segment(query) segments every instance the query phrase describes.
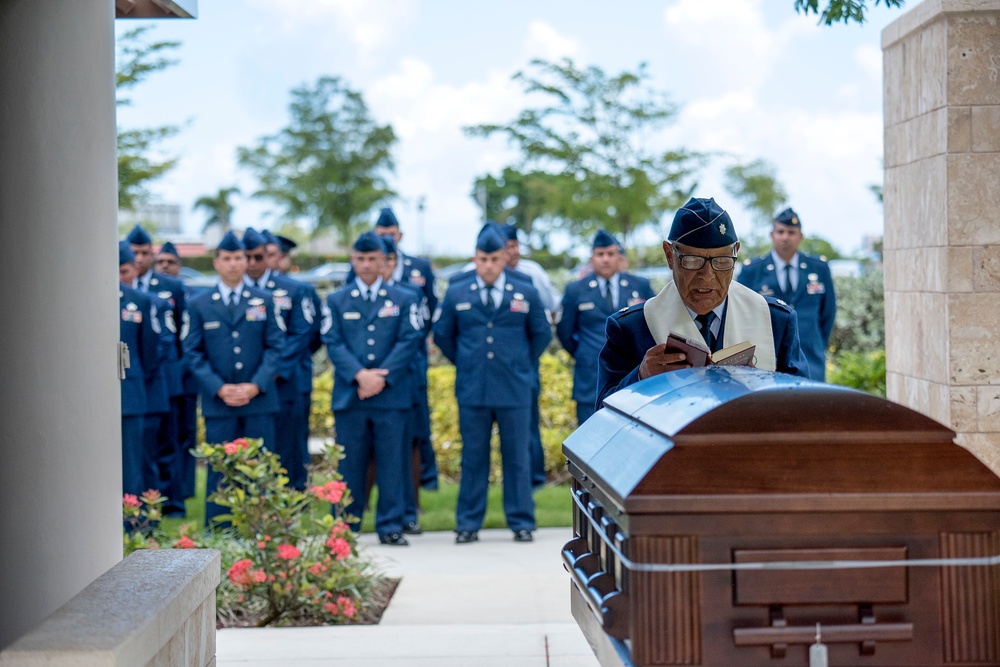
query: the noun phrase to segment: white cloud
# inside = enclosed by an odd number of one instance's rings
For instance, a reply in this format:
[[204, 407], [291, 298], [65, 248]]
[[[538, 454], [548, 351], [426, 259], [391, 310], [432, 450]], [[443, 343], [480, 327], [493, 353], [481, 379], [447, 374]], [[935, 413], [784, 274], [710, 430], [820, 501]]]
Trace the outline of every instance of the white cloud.
[[874, 81], [881, 82], [883, 71], [883, 56], [881, 48], [877, 45], [865, 43], [858, 46], [854, 52], [854, 60], [869, 77]]
[[526, 59], [542, 59], [554, 62], [564, 58], [575, 59], [580, 56], [580, 48], [578, 42], [571, 38], [561, 35], [556, 29], [546, 22], [538, 20], [533, 20], [528, 24], [527, 35], [525, 40], [524, 51]]

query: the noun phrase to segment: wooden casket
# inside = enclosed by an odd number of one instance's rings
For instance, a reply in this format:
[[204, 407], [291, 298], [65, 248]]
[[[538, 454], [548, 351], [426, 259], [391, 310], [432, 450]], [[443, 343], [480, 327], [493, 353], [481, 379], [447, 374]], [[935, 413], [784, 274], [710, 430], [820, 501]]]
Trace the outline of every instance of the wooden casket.
[[666, 373], [616, 393], [563, 443], [573, 481], [575, 537], [561, 553], [570, 577], [573, 614], [603, 665], [683, 665], [795, 667], [808, 665], [810, 646], [818, 641], [827, 647], [829, 665], [915, 667], [1000, 664], [1000, 478], [954, 440], [955, 432], [901, 405], [854, 390], [750, 368], [712, 367]]

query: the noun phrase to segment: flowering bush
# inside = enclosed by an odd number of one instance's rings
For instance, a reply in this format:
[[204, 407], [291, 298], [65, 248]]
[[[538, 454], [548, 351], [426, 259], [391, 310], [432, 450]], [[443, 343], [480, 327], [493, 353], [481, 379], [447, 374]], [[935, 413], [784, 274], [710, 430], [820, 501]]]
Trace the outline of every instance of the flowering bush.
[[223, 562], [228, 567], [218, 598], [219, 615], [235, 621], [248, 614], [259, 618], [257, 626], [286, 622], [307, 623], [343, 623], [357, 618], [381, 580], [369, 562], [358, 557], [354, 533], [349, 530], [345, 508], [352, 499], [336, 468], [343, 455], [341, 447], [328, 444], [319, 462], [310, 466], [310, 490], [300, 491], [288, 486], [288, 479], [277, 455], [262, 447], [262, 440], [241, 438], [227, 444], [199, 446], [195, 453], [223, 476], [219, 488], [210, 494], [210, 500], [230, 510], [223, 518], [232, 524], [225, 532], [241, 546], [229, 560], [224, 553]]
[[157, 549], [167, 545], [176, 548], [198, 548], [198, 543], [190, 534], [194, 528], [194, 524], [185, 524], [180, 527], [177, 538], [172, 538], [161, 528], [162, 506], [167, 499], [154, 489], [149, 489], [138, 497], [133, 494], [124, 494], [122, 503], [123, 507], [124, 535], [124, 553], [127, 555], [138, 549]]

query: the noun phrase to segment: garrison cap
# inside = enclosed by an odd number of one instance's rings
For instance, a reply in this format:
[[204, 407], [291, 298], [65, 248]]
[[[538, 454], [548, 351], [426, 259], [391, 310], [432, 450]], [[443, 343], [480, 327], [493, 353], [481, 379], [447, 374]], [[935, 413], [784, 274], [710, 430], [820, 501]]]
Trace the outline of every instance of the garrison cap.
[[170, 241], [166, 241], [161, 247], [158, 254], [169, 254], [180, 257], [174, 245]]
[[281, 249], [282, 254], [286, 254], [299, 245], [293, 240], [287, 237], [280, 235], [273, 235]]
[[397, 255], [397, 249], [395, 241], [392, 236], [385, 235], [387, 236], [378, 236], [384, 248], [386, 254]]
[[485, 225], [478, 235], [476, 249], [486, 253], [493, 253], [505, 248], [507, 238], [497, 227], [496, 223], [489, 222]]
[[137, 224], [133, 228], [129, 233], [125, 239], [132, 245], [144, 245], [152, 243], [152, 239], [148, 232], [144, 228]]
[[366, 231], [357, 238], [352, 247], [356, 252], [385, 252], [385, 248], [380, 239], [373, 231]]
[[593, 241], [592, 248], [605, 248], [613, 245], [618, 246], [619, 250], [621, 250], [621, 245], [615, 237], [603, 229], [597, 232]]
[[718, 248], [736, 244], [738, 238], [729, 214], [715, 202], [714, 198], [691, 198], [675, 215], [667, 240], [672, 243], [679, 242], [692, 247], [706, 249]]
[[135, 256], [127, 239], [119, 242], [118, 246], [119, 248], [119, 266], [135, 262]]
[[503, 237], [508, 241], [518, 241], [518, 231], [516, 226], [512, 224], [502, 224], [496, 223], [498, 231], [500, 231]]
[[281, 246], [280, 243], [274, 235], [268, 230], [264, 229], [259, 232], [264, 241], [264, 243], [269, 245], [272, 244]]
[[248, 250], [260, 247], [266, 244], [265, 238], [261, 234], [251, 227], [245, 230], [242, 240], [244, 247]]
[[217, 251], [242, 251], [246, 249], [243, 243], [235, 234], [231, 229], [222, 239], [217, 247]]
[[798, 215], [790, 206], [777, 214], [774, 219], [774, 222], [784, 225], [801, 229], [801, 223]]
[[399, 225], [398, 221], [391, 208], [385, 207], [380, 210], [379, 216], [375, 224], [378, 227], [398, 227]]

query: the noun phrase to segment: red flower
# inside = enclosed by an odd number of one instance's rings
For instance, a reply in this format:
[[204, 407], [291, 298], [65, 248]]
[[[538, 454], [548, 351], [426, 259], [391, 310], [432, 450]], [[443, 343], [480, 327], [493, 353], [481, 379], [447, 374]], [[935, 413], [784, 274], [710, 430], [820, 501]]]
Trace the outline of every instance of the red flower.
[[347, 488], [346, 483], [339, 481], [331, 481], [321, 486], [314, 486], [310, 488], [310, 492], [316, 497], [322, 500], [335, 504], [341, 500]]
[[283, 544], [277, 546], [278, 557], [283, 560], [292, 560], [302, 555], [299, 549], [293, 545]]
[[351, 547], [349, 542], [343, 538], [331, 536], [326, 542], [325, 544], [330, 550], [330, 554], [335, 556], [338, 561], [345, 559], [351, 555]]
[[308, 571], [315, 576], [320, 576], [329, 569], [321, 563], [316, 563], [308, 568]]
[[254, 564], [248, 559], [243, 559], [234, 563], [228, 571], [228, 578], [235, 586], [249, 586], [252, 582], [249, 572]]
[[349, 618], [353, 618], [357, 614], [357, 610], [352, 600], [345, 596], [339, 596], [338, 602], [344, 615]]
[[137, 509], [141, 507], [141, 504], [137, 496], [133, 494], [124, 494], [123, 499], [123, 506], [128, 508]]
[[173, 547], [176, 548], [187, 549], [196, 548], [196, 543], [189, 537], [183, 534], [178, 540], [173, 543]]
[[335, 603], [330, 602], [323, 604], [322, 608], [330, 614], [332, 615], [336, 615], [339, 613], [339, 609]]

